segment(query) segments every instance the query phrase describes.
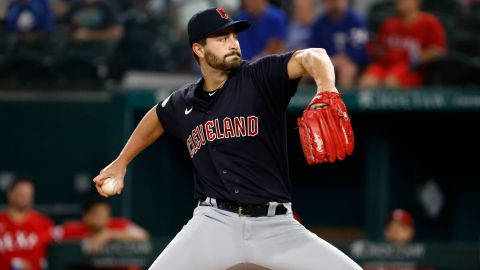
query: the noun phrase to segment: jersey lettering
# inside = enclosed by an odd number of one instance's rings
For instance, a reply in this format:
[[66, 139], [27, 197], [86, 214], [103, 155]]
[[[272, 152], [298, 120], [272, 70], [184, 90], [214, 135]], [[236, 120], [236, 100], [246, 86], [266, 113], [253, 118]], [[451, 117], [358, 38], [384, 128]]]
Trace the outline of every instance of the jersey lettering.
[[235, 137], [235, 133], [234, 131], [232, 122], [230, 118], [229, 117], [225, 117], [223, 121], [223, 125], [225, 133], [225, 138]]
[[224, 138], [224, 134], [222, 134], [218, 118], [216, 119], [215, 120], [215, 127], [216, 131], [217, 139], [222, 139]]
[[257, 135], [258, 133], [258, 117], [254, 116], [248, 116], [248, 136], [250, 136], [252, 137]]
[[216, 138], [216, 136], [212, 129], [214, 125], [214, 122], [211, 120], [205, 123], [206, 136], [208, 141], [214, 141]]
[[190, 136], [192, 135], [188, 136], [187, 141], [187, 146], [191, 157], [195, 156], [196, 150], [192, 142], [192, 136]]
[[245, 122], [245, 118], [243, 117], [235, 117], [234, 119], [234, 123], [236, 134], [238, 137], [242, 137], [246, 136]]
[[420, 51], [421, 47], [419, 41], [414, 38], [405, 37], [394, 35], [390, 35], [392, 36], [387, 37], [386, 42], [389, 47], [396, 49], [403, 49], [409, 52], [410, 53], [414, 53]]
[[198, 127], [192, 130], [192, 135], [191, 135], [192, 137], [195, 149], [197, 151], [199, 150], [201, 146], [200, 144], [200, 140], [198, 140], [197, 135], [197, 131]]
[[198, 134], [200, 135], [200, 139], [201, 143], [202, 146], [206, 144], [205, 136], [204, 131], [203, 125], [199, 125], [198, 127], [199, 131], [198, 129]]
[[186, 144], [190, 154], [191, 158], [206, 144], [206, 140], [210, 142], [221, 139], [247, 137], [252, 137], [257, 136], [259, 132], [258, 121], [258, 116], [248, 116], [246, 120], [243, 116], [241, 117], [234, 117], [233, 122], [230, 117], [226, 117], [221, 121], [217, 118], [206, 122], [197, 126], [192, 130], [190, 135], [187, 137]]
[[0, 252], [20, 250], [31, 250], [38, 242], [38, 236], [34, 233], [30, 233], [22, 231], [18, 231], [14, 233], [8, 232], [0, 236]]

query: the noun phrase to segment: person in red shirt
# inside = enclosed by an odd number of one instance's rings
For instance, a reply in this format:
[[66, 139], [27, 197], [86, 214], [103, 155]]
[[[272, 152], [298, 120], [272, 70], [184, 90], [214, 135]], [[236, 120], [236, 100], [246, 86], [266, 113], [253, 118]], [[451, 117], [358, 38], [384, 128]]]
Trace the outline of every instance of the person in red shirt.
[[[111, 208], [104, 198], [97, 197], [88, 201], [84, 206], [83, 215], [82, 220], [72, 221], [67, 222], [59, 226], [55, 230], [55, 236], [57, 241], [84, 241], [90, 253], [99, 253], [105, 245], [115, 241], [147, 241], [149, 237], [148, 233], [142, 228], [126, 218], [113, 218], [111, 215]], [[101, 269], [121, 269], [136, 270], [140, 268], [133, 266], [131, 267], [110, 267]]]
[[389, 216], [387, 224], [384, 232], [385, 238], [388, 242], [396, 244], [406, 244], [412, 241], [415, 234], [414, 221], [410, 213], [402, 209], [394, 209]]
[[51, 239], [50, 232], [54, 225], [53, 221], [49, 218], [33, 210], [32, 209], [34, 198], [34, 184], [30, 179], [24, 178], [19, 178], [12, 184], [7, 192], [8, 209], [0, 213], [0, 270], [38, 270], [46, 268], [46, 248]]
[[[362, 266], [364, 270], [435, 270], [435, 267], [425, 266], [419, 266], [414, 260], [410, 261], [402, 256], [400, 254], [409, 254], [409, 251], [418, 250], [418, 249], [413, 242], [415, 234], [415, 224], [412, 215], [406, 210], [398, 208], [394, 210], [389, 214], [384, 231], [384, 235], [386, 242], [392, 244], [392, 248], [400, 248], [410, 244], [413, 248], [409, 249], [403, 249], [404, 253], [401, 252], [394, 254], [399, 261], [392, 260], [392, 258], [388, 255], [384, 255], [390, 259], [382, 262], [379, 255], [380, 262], [371, 261], [366, 265]], [[416, 253], [414, 252], [410, 254], [414, 254]]]
[[379, 32], [378, 37], [372, 45], [374, 62], [368, 66], [360, 80], [359, 88], [366, 89], [379, 87], [396, 88], [403, 88], [419, 86], [423, 84], [424, 80], [424, 72], [417, 71], [412, 68], [441, 57], [446, 52], [446, 42], [445, 33], [443, 27], [439, 21], [434, 15], [420, 11], [420, 0], [395, 0], [397, 15], [387, 19], [382, 25]]

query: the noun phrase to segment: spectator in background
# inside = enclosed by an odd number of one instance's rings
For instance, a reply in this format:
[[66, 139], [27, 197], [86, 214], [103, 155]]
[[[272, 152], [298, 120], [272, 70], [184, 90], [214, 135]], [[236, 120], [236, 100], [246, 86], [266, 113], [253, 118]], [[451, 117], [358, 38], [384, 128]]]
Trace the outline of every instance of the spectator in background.
[[0, 20], [1, 22], [5, 21], [6, 13], [7, 9], [9, 4], [8, 1], [0, 1]]
[[37, 270], [46, 269], [46, 263], [45, 258], [46, 248], [51, 239], [50, 232], [53, 227], [53, 222], [47, 217], [33, 210], [32, 209], [34, 198], [34, 184], [30, 179], [24, 178], [20, 178], [14, 181], [7, 192], [8, 209], [0, 213], [0, 269]]
[[308, 48], [309, 44], [311, 38], [312, 26], [316, 18], [318, 9], [317, 5], [316, 0], [293, 0], [293, 19], [288, 28], [288, 32], [286, 45], [287, 51], [290, 51]]
[[149, 237], [148, 233], [142, 228], [125, 218], [113, 218], [111, 215], [111, 208], [105, 199], [96, 196], [95, 199], [90, 200], [85, 204], [83, 214], [82, 220], [68, 222], [57, 228], [56, 237], [62, 240], [87, 240], [89, 250], [93, 253], [99, 252], [105, 245], [114, 241], [147, 241]]
[[53, 13], [56, 19], [60, 19], [59, 20], [65, 17], [71, 6], [77, 0], [50, 0]]
[[33, 41], [44, 38], [50, 34], [53, 30], [54, 20], [49, 4], [47, 0], [13, 0], [7, 8], [6, 16], [7, 32], [12, 35], [14, 35], [18, 39], [28, 41]]
[[349, 6], [348, 0], [322, 0], [326, 13], [319, 18], [314, 24], [312, 28], [312, 37], [310, 43], [310, 47], [315, 47], [324, 48], [329, 55], [335, 68], [337, 75], [337, 82], [340, 88], [350, 88], [354, 86], [358, 75], [362, 68], [364, 68], [368, 61], [368, 56], [365, 45], [368, 40], [368, 35], [367, 24], [364, 18], [354, 12]]
[[464, 12], [468, 12], [471, 10], [469, 10], [471, 6], [479, 5], [480, 4], [480, 0], [457, 0], [457, 1], [461, 6]]
[[365, 89], [379, 87], [402, 88], [419, 86], [424, 83], [424, 73], [414, 68], [443, 56], [446, 50], [446, 40], [444, 30], [440, 22], [434, 15], [420, 11], [421, 0], [395, 0], [397, 15], [386, 20], [381, 26], [377, 40], [373, 44], [373, 54], [375, 58], [373, 63], [367, 68], [360, 81], [360, 87]]
[[412, 217], [410, 213], [402, 209], [395, 209], [390, 215], [384, 232], [385, 238], [388, 242], [396, 244], [404, 244], [408, 243], [412, 241], [415, 234], [414, 226], [414, 222]]
[[286, 14], [280, 9], [274, 7], [269, 4], [268, 0], [243, 0], [243, 8], [240, 12], [237, 19], [242, 20], [249, 20], [253, 25], [246, 31], [239, 33], [239, 39], [242, 49], [242, 57], [247, 60], [270, 54], [280, 53], [284, 51], [285, 47], [285, 42], [287, 33], [288, 21]]
[[75, 42], [97, 42], [95, 41], [111, 42], [118, 41], [123, 35], [123, 29], [119, 22], [114, 8], [102, 0], [81, 0], [72, 6], [66, 16], [66, 20], [70, 28], [71, 34], [71, 39]]

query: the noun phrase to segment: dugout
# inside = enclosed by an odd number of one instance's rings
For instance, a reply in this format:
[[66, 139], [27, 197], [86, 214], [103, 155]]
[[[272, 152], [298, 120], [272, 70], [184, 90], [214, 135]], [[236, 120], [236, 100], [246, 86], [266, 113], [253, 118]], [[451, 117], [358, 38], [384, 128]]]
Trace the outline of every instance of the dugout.
[[[477, 169], [480, 131], [477, 127], [480, 114], [480, 91], [460, 89], [423, 89], [403, 91], [345, 92], [344, 98], [352, 117], [356, 143], [354, 155], [341, 162], [314, 167], [306, 166], [299, 144], [295, 121], [313, 94], [313, 89], [300, 89], [291, 103], [287, 114], [292, 185], [294, 208], [301, 216], [306, 226], [328, 239], [348, 240], [365, 237], [371, 240], [381, 240], [386, 214], [393, 208], [402, 207], [410, 210], [417, 221], [417, 240], [433, 240], [478, 242], [480, 223], [479, 175]], [[89, 180], [115, 156], [136, 124], [150, 107], [169, 94], [168, 90], [151, 90], [132, 89], [97, 93], [53, 92], [49, 93], [11, 92], [0, 93], [0, 203], [5, 204], [5, 189], [10, 179], [17, 174], [32, 175], [37, 185], [36, 205], [38, 209], [54, 217], [57, 222], [80, 215], [80, 203], [91, 189]], [[176, 233], [190, 216], [195, 203], [192, 196], [192, 180], [188, 154], [182, 145], [169, 136], [164, 136], [134, 161], [127, 174], [127, 187], [122, 196], [111, 200], [116, 214], [130, 217], [150, 231], [154, 236], [169, 237]], [[433, 203], [440, 209], [435, 216], [429, 215], [425, 207]], [[431, 180], [435, 183], [432, 194], [422, 195], [431, 188]], [[433, 202], [424, 202], [426, 195], [435, 197]]]

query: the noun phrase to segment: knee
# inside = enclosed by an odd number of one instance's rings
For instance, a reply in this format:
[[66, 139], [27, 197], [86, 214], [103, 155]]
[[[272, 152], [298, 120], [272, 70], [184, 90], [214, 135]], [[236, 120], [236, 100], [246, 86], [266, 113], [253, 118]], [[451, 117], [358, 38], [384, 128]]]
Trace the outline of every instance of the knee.
[[394, 76], [390, 75], [391, 76], [387, 76], [384, 83], [385, 87], [390, 88], [396, 88], [400, 87], [400, 85], [398, 79]]
[[379, 79], [373, 76], [366, 74], [360, 78], [359, 84], [359, 88], [363, 90], [373, 89], [374, 88], [378, 87], [380, 83]]

